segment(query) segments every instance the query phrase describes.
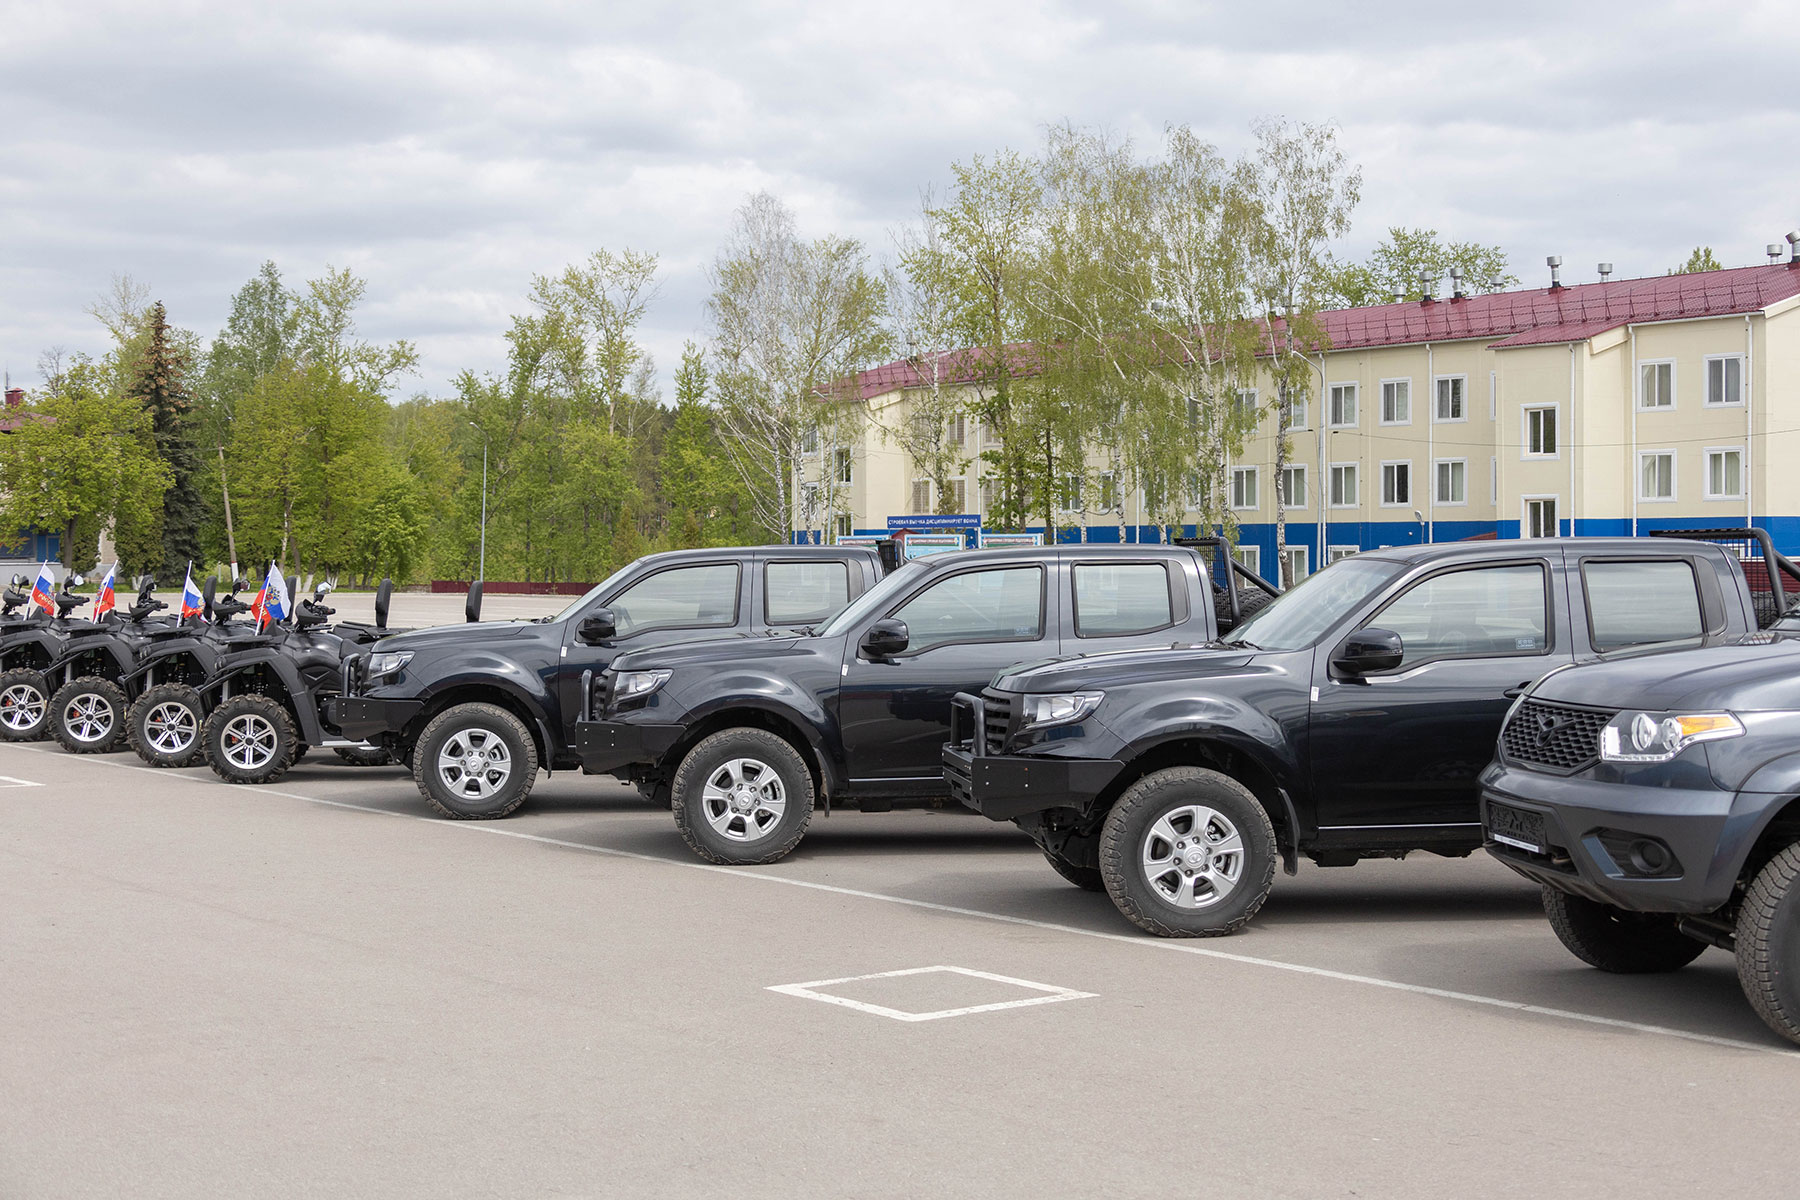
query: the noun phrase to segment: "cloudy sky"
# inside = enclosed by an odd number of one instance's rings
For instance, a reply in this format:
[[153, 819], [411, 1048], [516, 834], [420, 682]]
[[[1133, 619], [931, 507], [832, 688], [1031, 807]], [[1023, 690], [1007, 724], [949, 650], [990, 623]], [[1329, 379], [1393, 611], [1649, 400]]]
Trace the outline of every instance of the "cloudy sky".
[[1365, 176], [1364, 200], [1343, 253], [1361, 255], [1395, 222], [1505, 246], [1520, 277], [1538, 283], [1546, 253], [1563, 254], [1566, 280], [1592, 279], [1596, 260], [1612, 260], [1621, 275], [1660, 273], [1704, 242], [1729, 266], [1762, 261], [1762, 247], [1800, 223], [1800, 88], [1793, 87], [1794, 13], [1790, 4], [1515, 2], [1502, 8], [1435, 3], [985, 3], [981, 0], [802, 3], [305, 3], [0, 3], [0, 364], [30, 387], [44, 348], [101, 351], [105, 338], [84, 310], [121, 272], [150, 285], [178, 323], [210, 336], [222, 326], [231, 292], [271, 257], [294, 284], [333, 263], [369, 279], [363, 333], [417, 342], [423, 369], [403, 390], [443, 394], [458, 371], [499, 369], [508, 314], [522, 310], [529, 279], [607, 246], [658, 252], [663, 288], [644, 335], [667, 374], [684, 339], [702, 334], [706, 266], [743, 197], [766, 187], [795, 208], [804, 233], [851, 233], [883, 252], [925, 185], [944, 183], [950, 162], [1001, 147], [1034, 148], [1045, 125], [1069, 119], [1153, 142], [1166, 123], [1185, 122], [1234, 153], [1259, 115], [1334, 121]]

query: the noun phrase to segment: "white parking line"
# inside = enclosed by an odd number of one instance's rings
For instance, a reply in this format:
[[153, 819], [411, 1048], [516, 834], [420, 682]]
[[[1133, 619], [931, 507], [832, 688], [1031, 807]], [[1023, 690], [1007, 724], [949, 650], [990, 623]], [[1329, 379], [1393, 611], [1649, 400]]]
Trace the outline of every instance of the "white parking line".
[[[1095, 994], [958, 967], [940, 965], [899, 970], [799, 984], [773, 985], [766, 990], [827, 1003], [906, 1022], [921, 1022], [1007, 1009], [1013, 1009], [1084, 998], [1095, 998]], [[932, 973], [950, 973], [1018, 987], [1041, 993], [1023, 999], [924, 1012], [912, 1012], [874, 1004], [828, 993], [819, 989], [851, 983], [914, 976]]]
[[[743, 869], [585, 844], [497, 826], [491, 822], [456, 821], [295, 793], [258, 785], [243, 790], [326, 806], [423, 822], [440, 827], [528, 841], [602, 855], [712, 873], [1087, 938], [1105, 940], [1145, 950], [1188, 954], [1227, 962], [1607, 1028], [1800, 1059], [1799, 1050], [1598, 1015], [1231, 952], [1188, 941], [1107, 932], [1005, 914], [832, 885]], [[169, 776], [165, 769], [81, 756], [68, 756], [76, 762]], [[62, 756], [66, 752], [6, 743], [4, 748]], [[210, 776], [190, 775], [185, 778], [234, 787]]]
[[8, 776], [0, 776], [0, 788], [23, 788], [44, 786], [42, 783]]

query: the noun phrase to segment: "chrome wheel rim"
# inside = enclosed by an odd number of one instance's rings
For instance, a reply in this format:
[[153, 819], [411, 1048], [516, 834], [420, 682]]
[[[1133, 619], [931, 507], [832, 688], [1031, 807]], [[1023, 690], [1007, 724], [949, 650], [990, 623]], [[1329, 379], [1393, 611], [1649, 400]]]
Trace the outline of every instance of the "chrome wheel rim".
[[0, 692], [0, 721], [13, 730], [28, 730], [37, 725], [43, 718], [46, 706], [45, 697], [39, 690], [28, 684], [15, 684]]
[[114, 722], [113, 708], [103, 697], [95, 693], [84, 693], [74, 697], [65, 705], [62, 716], [66, 730], [73, 739], [84, 744], [94, 743], [103, 740], [112, 730]]
[[1143, 875], [1152, 890], [1165, 902], [1182, 909], [1205, 909], [1221, 903], [1235, 890], [1245, 871], [1246, 851], [1241, 834], [1230, 820], [1216, 810], [1200, 805], [1186, 805], [1166, 811], [1151, 827], [1142, 841], [1140, 859]]
[[457, 731], [444, 742], [437, 758], [438, 776], [445, 789], [460, 800], [487, 800], [503, 789], [512, 774], [513, 761], [505, 741], [491, 730], [476, 727]]
[[187, 750], [193, 743], [198, 734], [198, 720], [194, 712], [187, 705], [175, 702], [166, 702], [153, 707], [144, 719], [144, 737], [149, 746], [158, 753], [175, 754]]
[[225, 759], [232, 766], [245, 771], [254, 771], [266, 766], [275, 756], [278, 746], [278, 732], [270, 721], [258, 714], [244, 714], [228, 720], [222, 732], [222, 748]]
[[767, 764], [756, 759], [740, 758], [724, 762], [707, 778], [702, 791], [702, 809], [708, 823], [721, 836], [736, 842], [751, 842], [767, 836], [781, 820], [787, 806], [785, 787], [777, 773]]

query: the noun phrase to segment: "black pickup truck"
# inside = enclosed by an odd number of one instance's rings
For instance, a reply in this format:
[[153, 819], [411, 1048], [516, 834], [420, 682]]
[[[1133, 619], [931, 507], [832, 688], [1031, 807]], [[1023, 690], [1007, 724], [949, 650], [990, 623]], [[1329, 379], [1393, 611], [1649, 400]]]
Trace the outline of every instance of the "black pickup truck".
[[[938, 757], [949, 726], [952, 697], [1023, 661], [1059, 655], [1212, 640], [1217, 634], [1216, 594], [1200, 554], [1181, 546], [1065, 546], [948, 553], [908, 563], [812, 636], [700, 643], [635, 652], [615, 660], [594, 697], [605, 718], [580, 724], [574, 740], [587, 770], [625, 776], [648, 790], [668, 786], [677, 823], [689, 845], [708, 861], [737, 864], [774, 862], [800, 842], [819, 795], [828, 805], [884, 811], [898, 804], [949, 800]], [[1045, 711], [1045, 722], [1062, 721], [1065, 713]]]
[[646, 556], [624, 567], [552, 617], [529, 621], [478, 622], [478, 600], [471, 599], [470, 623], [420, 630], [381, 639], [365, 654], [345, 661], [343, 695], [327, 701], [326, 719], [347, 737], [382, 747], [410, 766], [420, 791], [435, 810], [452, 819], [485, 819], [505, 816], [525, 801], [539, 768], [579, 767], [569, 740], [594, 680], [615, 656], [638, 647], [744, 632], [760, 634], [821, 624], [876, 585], [884, 573], [884, 556], [874, 546], [776, 547], [682, 550]]
[[1106, 890], [1125, 917], [1158, 936], [1212, 936], [1238, 930], [1264, 903], [1278, 857], [1292, 874], [1302, 853], [1324, 867], [1418, 851], [1465, 857], [1482, 844], [1477, 785], [1511, 702], [1548, 671], [1618, 647], [1730, 642], [1757, 628], [1757, 607], [1736, 554], [1726, 546], [1695, 541], [1586, 538], [1437, 544], [1368, 552], [1332, 565], [1259, 611], [1215, 645], [1055, 662], [1004, 673], [983, 693], [960, 697], [957, 729], [942, 755], [948, 781], [963, 802], [995, 820], [1017, 821], [1081, 886]]

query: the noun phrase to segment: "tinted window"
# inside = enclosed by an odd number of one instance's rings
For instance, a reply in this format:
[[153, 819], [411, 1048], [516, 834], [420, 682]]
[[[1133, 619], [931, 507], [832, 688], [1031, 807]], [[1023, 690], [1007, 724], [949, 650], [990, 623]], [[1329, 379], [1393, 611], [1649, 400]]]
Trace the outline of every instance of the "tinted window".
[[1276, 650], [1292, 650], [1306, 647], [1387, 583], [1401, 569], [1392, 563], [1367, 559], [1343, 559], [1310, 576], [1232, 629], [1222, 640], [1227, 643]]
[[612, 600], [609, 606], [614, 612], [618, 636], [622, 637], [649, 629], [672, 627], [731, 627], [736, 621], [739, 568], [735, 562], [674, 568], [650, 576], [633, 585]]
[[1161, 564], [1078, 564], [1073, 569], [1076, 630], [1080, 636], [1092, 637], [1146, 632], [1168, 626], [1175, 621], [1167, 569]]
[[849, 574], [847, 564], [842, 562], [771, 562], [765, 568], [765, 620], [772, 625], [816, 625], [830, 618], [849, 602]]
[[952, 642], [1032, 640], [1042, 635], [1042, 571], [1037, 566], [964, 572], [939, 581], [901, 606], [892, 615], [908, 624], [910, 653]]
[[1703, 626], [1696, 579], [1689, 562], [1679, 560], [1655, 562], [1590, 562], [1583, 564], [1583, 578], [1588, 603], [1591, 638], [1595, 649], [1603, 650], [1653, 643], [1696, 639], [1702, 636]]
[[1403, 667], [1435, 659], [1472, 656], [1497, 657], [1541, 654], [1548, 650], [1545, 572], [1539, 565], [1514, 565], [1461, 570], [1424, 579], [1410, 588], [1366, 624], [1400, 634], [1404, 650]]

